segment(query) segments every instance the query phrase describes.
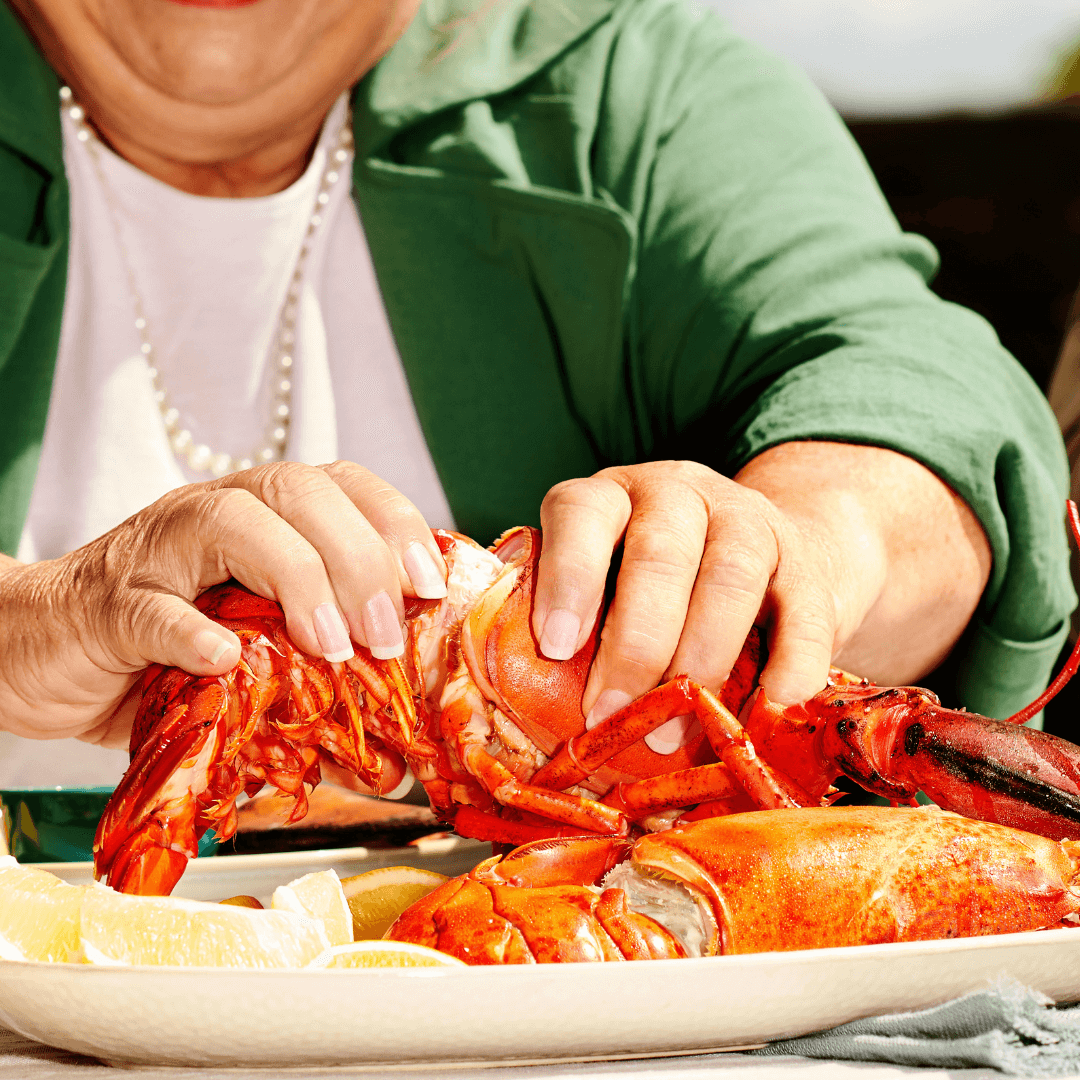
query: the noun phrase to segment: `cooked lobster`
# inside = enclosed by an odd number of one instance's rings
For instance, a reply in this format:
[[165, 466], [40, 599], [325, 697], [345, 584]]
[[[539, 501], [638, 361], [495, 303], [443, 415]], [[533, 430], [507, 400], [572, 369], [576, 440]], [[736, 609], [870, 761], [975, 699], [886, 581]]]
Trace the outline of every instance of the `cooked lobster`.
[[[305, 786], [320, 782], [320, 760], [332, 759], [378, 790], [391, 791], [409, 768], [423, 785], [436, 812], [461, 834], [506, 843], [583, 833], [617, 837], [743, 810], [821, 806], [837, 797], [831, 783], [842, 774], [895, 802], [909, 801], [922, 789], [944, 808], [1057, 838], [1080, 835], [1080, 747], [1022, 725], [1077, 668], [1078, 653], [1041, 698], [1008, 723], [944, 708], [932, 693], [915, 688], [882, 688], [834, 669], [826, 689], [801, 706], [777, 708], [757, 686], [765, 651], [755, 630], [725, 684], [716, 696], [683, 676], [664, 684], [587, 731], [580, 702], [598, 638], [599, 617], [587, 645], [572, 659], [560, 663], [541, 656], [529, 622], [541, 535], [523, 527], [505, 534], [490, 551], [454, 533], [435, 534], [449, 566], [447, 599], [413, 602], [407, 612], [408, 646], [404, 660], [377, 661], [362, 647], [351, 661], [335, 664], [300, 653], [288, 640], [281, 608], [230, 582], [200, 596], [198, 607], [237, 633], [243, 644], [241, 663], [224, 677], [198, 677], [158, 667], [147, 670], [131, 742], [132, 763], [102, 819], [95, 843], [96, 872], [121, 891], [168, 893], [209, 827], [225, 840], [235, 831], [235, 797], [269, 783], [294, 799], [293, 821], [306, 812]], [[657, 739], [658, 728], [687, 715], [677, 745]]]
[[496, 964], [628, 960], [776, 951], [997, 934], [1075, 924], [1080, 907], [1080, 842], [1054, 841], [1000, 825], [975, 821], [930, 807], [910, 808], [866, 807], [813, 808], [738, 814], [700, 821], [630, 840], [619, 838], [568, 838], [532, 842], [447, 882], [407, 909], [385, 936], [437, 948], [472, 964]]

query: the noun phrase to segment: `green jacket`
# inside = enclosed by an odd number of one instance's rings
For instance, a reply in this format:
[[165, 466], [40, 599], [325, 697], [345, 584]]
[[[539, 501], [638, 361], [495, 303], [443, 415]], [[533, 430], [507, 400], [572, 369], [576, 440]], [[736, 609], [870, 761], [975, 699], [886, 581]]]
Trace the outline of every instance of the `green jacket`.
[[[420, 421], [459, 528], [485, 541], [510, 524], [537, 521], [540, 500], [552, 483], [612, 464], [670, 457], [694, 458], [730, 475], [759, 451], [788, 440], [818, 438], [885, 445], [924, 462], [965, 498], [979, 516], [994, 548], [994, 571], [964, 651], [959, 692], [967, 706], [1000, 715], [1021, 706], [1044, 684], [1074, 603], [1062, 520], [1068, 469], [1054, 420], [1037, 389], [977, 315], [939, 301], [925, 288], [937, 258], [927, 241], [901, 233], [844, 126], [798, 73], [732, 34], [716, 16], [673, 0], [429, 0], [402, 40], [356, 90], [354, 191]], [[68, 212], [55, 76], [8, 9], [0, 4], [0, 547], [13, 552], [25, 517], [41, 445], [64, 300]]]

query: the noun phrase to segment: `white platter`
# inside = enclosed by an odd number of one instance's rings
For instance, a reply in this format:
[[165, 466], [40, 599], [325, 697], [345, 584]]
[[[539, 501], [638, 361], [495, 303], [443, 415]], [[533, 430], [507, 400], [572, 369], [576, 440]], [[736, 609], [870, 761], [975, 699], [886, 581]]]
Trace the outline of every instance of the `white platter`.
[[[423, 840], [407, 847], [382, 849], [357, 847], [249, 855], [220, 855], [191, 861], [172, 895], [198, 900], [215, 901], [238, 895], [252, 895], [267, 905], [275, 888], [306, 873], [333, 868], [342, 878], [385, 866], [410, 865], [453, 876], [466, 872], [491, 854], [491, 844], [455, 837]], [[40, 863], [28, 864], [51, 873], [72, 884], [85, 885], [93, 882], [93, 862], [77, 863]]]
[[1080, 1000], [1080, 930], [1059, 930], [994, 937], [700, 959], [627, 963], [359, 971], [245, 971], [225, 969], [127, 968], [0, 962], [0, 1022], [29, 1038], [118, 1064], [281, 1068], [296, 1066], [516, 1063], [709, 1051], [806, 1033], [867, 1015], [930, 1006], [1009, 975], [1059, 1000]]

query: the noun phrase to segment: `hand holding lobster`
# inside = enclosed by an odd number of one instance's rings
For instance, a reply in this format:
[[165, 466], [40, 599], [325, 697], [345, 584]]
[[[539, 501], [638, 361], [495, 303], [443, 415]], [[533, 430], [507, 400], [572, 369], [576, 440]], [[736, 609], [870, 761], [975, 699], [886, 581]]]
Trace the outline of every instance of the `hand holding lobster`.
[[[722, 687], [754, 622], [770, 625], [769, 660], [761, 679], [769, 698], [784, 705], [804, 701], [822, 688], [833, 661], [884, 683], [908, 682], [936, 666], [968, 623], [991, 568], [988, 542], [970, 509], [929, 471], [907, 457], [879, 448], [823, 443], [797, 443], [776, 447], [751, 461], [733, 482], [694, 462], [660, 462], [606, 470], [589, 479], [569, 481], [554, 488], [542, 505], [543, 546], [532, 626], [545, 656], [565, 660], [585, 645], [602, 597], [611, 553], [622, 538], [624, 553], [614, 600], [606, 616], [601, 643], [582, 703], [591, 725], [675, 674], [684, 674], [716, 693]], [[676, 747], [686, 724], [675, 723], [654, 739]]]
[[240, 660], [238, 636], [201, 613], [191, 602], [209, 586], [234, 578], [283, 606], [290, 640], [312, 655], [352, 653], [351, 637], [381, 655], [402, 654], [403, 595], [439, 596], [445, 592], [442, 558], [421, 515], [401, 496], [361, 467], [343, 463], [318, 469], [284, 462], [177, 489], [99, 539], [62, 558], [25, 566], [0, 555], [0, 721], [5, 729], [34, 738], [79, 737], [88, 741], [124, 745], [135, 708], [118, 708], [141, 671], [152, 663], [172, 665], [199, 676], [225, 673]]

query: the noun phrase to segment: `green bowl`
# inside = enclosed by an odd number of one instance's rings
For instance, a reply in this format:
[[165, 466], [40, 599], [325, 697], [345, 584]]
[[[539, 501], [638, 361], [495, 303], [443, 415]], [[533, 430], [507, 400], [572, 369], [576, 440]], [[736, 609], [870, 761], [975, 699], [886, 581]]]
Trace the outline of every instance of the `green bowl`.
[[[8, 851], [21, 862], [88, 862], [93, 860], [93, 841], [97, 826], [113, 791], [112, 787], [53, 787], [18, 790], [0, 790], [0, 802]], [[211, 830], [200, 841], [199, 856], [216, 854], [217, 846], [214, 834]]]

